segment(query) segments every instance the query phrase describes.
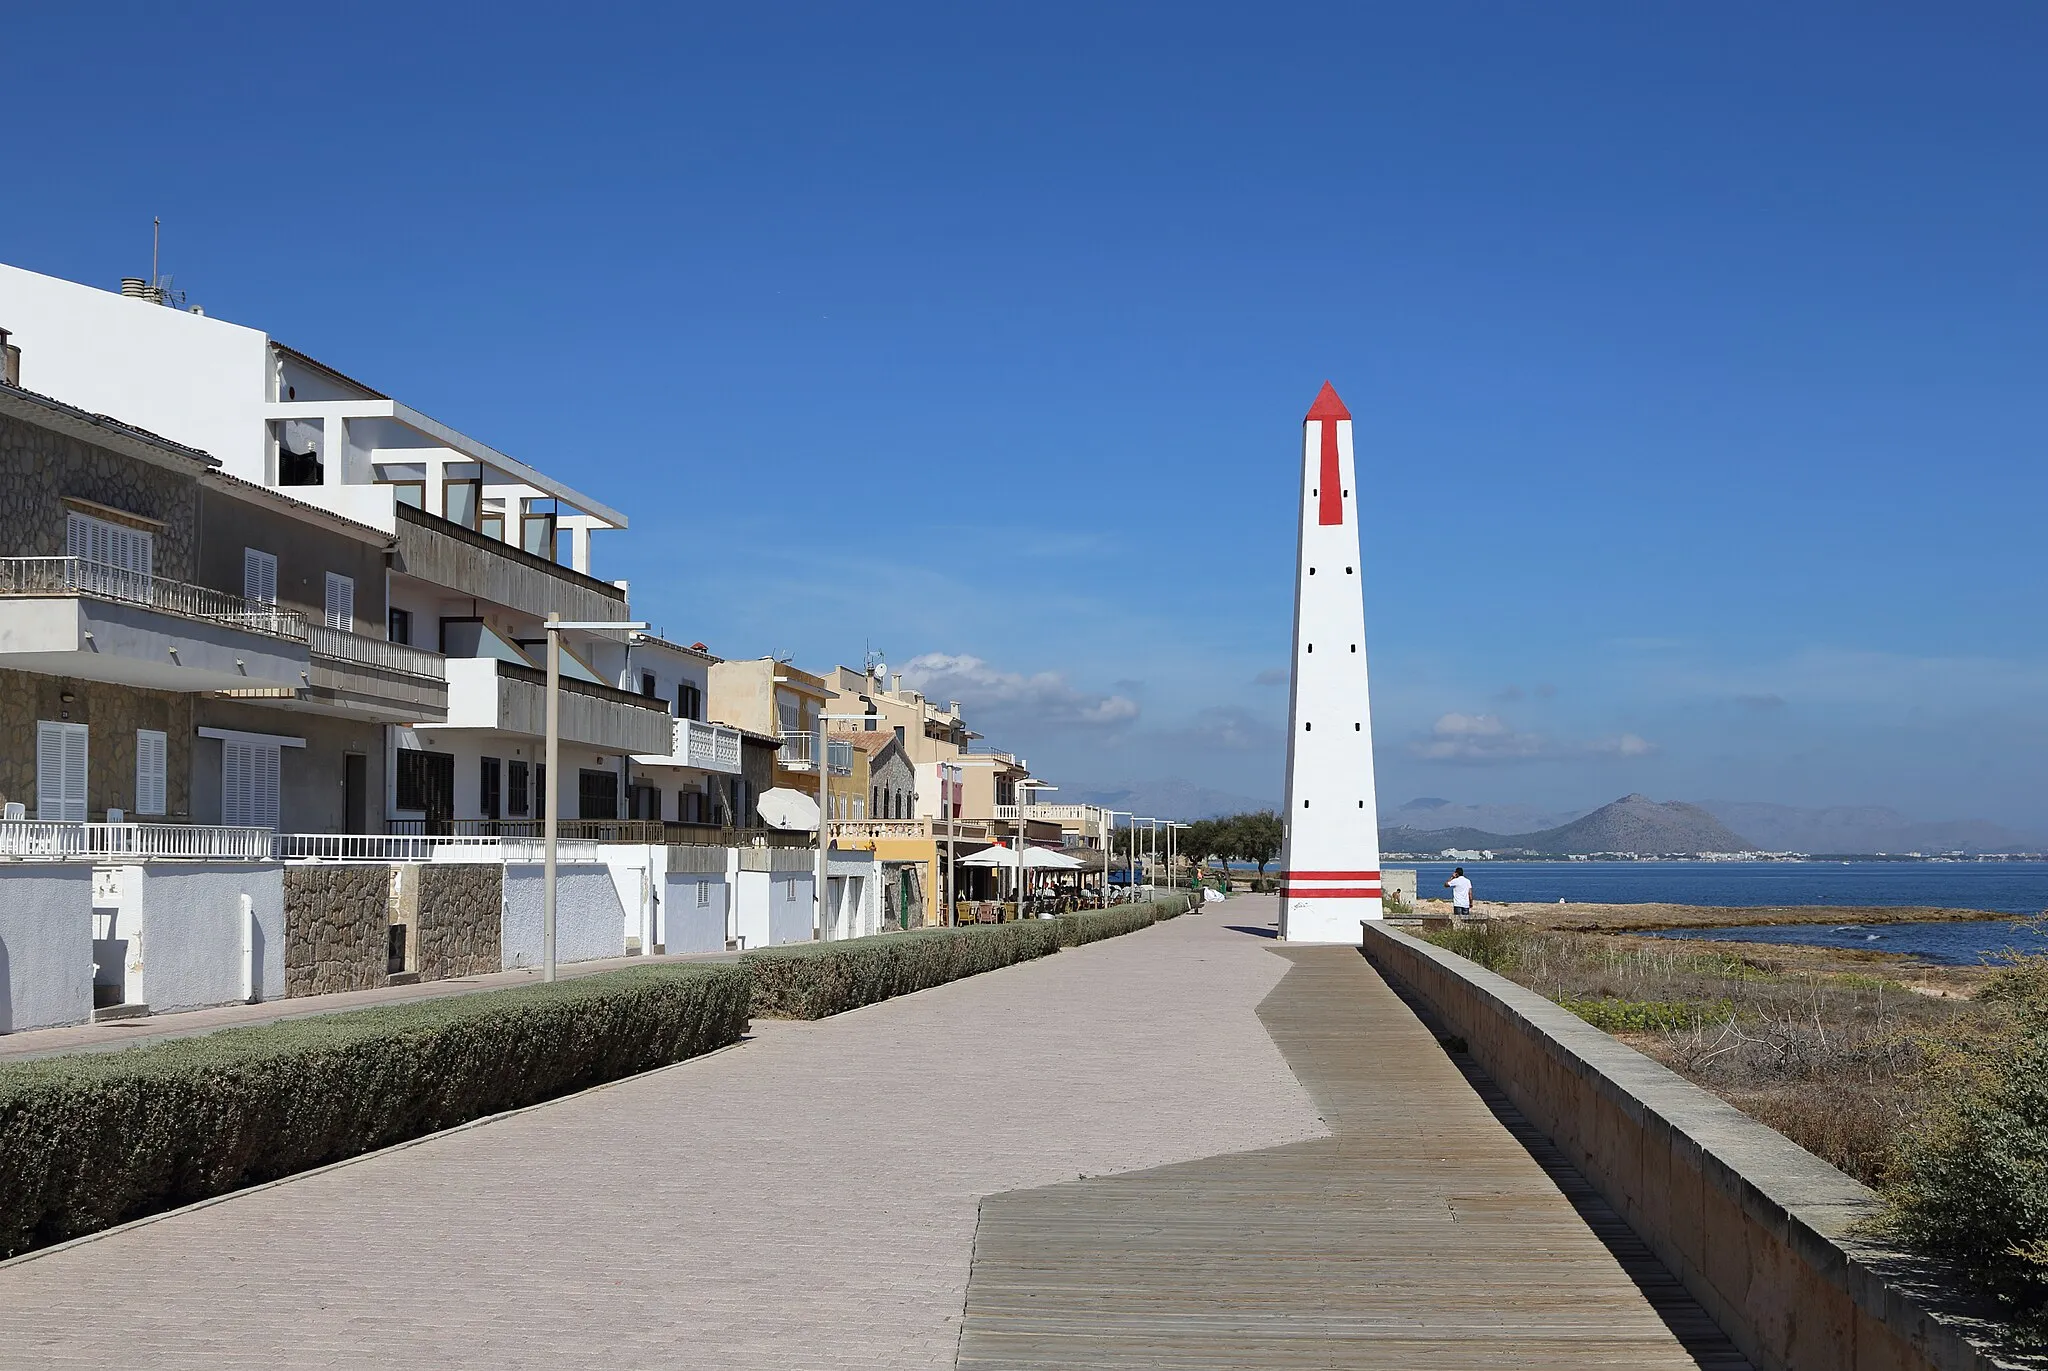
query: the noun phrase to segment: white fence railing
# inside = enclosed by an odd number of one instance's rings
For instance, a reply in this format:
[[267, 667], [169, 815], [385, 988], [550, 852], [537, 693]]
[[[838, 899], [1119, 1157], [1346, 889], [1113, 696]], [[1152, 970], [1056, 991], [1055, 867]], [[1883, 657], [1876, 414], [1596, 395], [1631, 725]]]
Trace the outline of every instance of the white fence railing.
[[37, 857], [119, 859], [157, 858], [246, 861], [270, 860], [273, 834], [265, 828], [141, 823], [63, 823], [39, 821], [0, 821], [0, 857]]
[[792, 769], [809, 769], [813, 764], [813, 751], [814, 735], [806, 731], [783, 731], [778, 761], [781, 766]]
[[[542, 840], [479, 835], [276, 834], [272, 849], [281, 860], [387, 863], [476, 862], [539, 862], [545, 860]], [[591, 862], [602, 860], [600, 846], [596, 841], [562, 840], [557, 842], [557, 859], [561, 862]]]
[[446, 659], [439, 654], [404, 644], [377, 639], [320, 625], [308, 625], [309, 646], [313, 655], [363, 667], [446, 681]]
[[[542, 840], [488, 836], [309, 834], [280, 834], [266, 828], [144, 823], [85, 823], [28, 820], [0, 822], [0, 858], [114, 861], [163, 859], [241, 861], [432, 862], [437, 861], [538, 862], [544, 859]], [[592, 862], [602, 860], [601, 845], [595, 840], [562, 840], [556, 845], [559, 862]]]
[[300, 641], [308, 637], [302, 615], [270, 604], [74, 556], [0, 558], [0, 596], [78, 594], [143, 606], [184, 617]]
[[688, 719], [675, 719], [675, 755], [691, 767], [731, 774], [740, 774], [742, 770], [742, 743], [738, 730]]

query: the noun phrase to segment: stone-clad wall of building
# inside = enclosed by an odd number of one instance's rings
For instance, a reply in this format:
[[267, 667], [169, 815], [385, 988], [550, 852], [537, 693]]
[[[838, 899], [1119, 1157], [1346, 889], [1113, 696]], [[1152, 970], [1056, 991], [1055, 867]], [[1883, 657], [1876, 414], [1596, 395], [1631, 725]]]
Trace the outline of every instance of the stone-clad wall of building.
[[293, 997], [370, 988], [387, 984], [392, 868], [381, 864], [347, 865], [292, 865], [284, 871], [286, 996]]
[[[25, 672], [0, 670], [0, 802], [21, 801], [31, 819], [37, 815], [37, 721], [72, 722], [88, 724], [87, 769], [88, 819], [102, 822], [108, 807], [123, 808], [129, 821], [191, 822], [191, 770], [194, 735], [193, 696]], [[141, 817], [135, 807], [137, 730], [163, 731], [167, 750], [166, 813]]]
[[77, 506], [81, 512], [115, 519], [124, 514], [154, 534], [153, 573], [176, 580], [194, 581], [198, 459], [185, 471], [157, 465], [0, 413], [0, 541], [0, 556], [67, 556], [67, 499], [89, 502], [100, 509]]
[[502, 865], [480, 864], [429, 864], [418, 867], [418, 900], [415, 916], [417, 947], [416, 966], [422, 981], [495, 972], [501, 969]]

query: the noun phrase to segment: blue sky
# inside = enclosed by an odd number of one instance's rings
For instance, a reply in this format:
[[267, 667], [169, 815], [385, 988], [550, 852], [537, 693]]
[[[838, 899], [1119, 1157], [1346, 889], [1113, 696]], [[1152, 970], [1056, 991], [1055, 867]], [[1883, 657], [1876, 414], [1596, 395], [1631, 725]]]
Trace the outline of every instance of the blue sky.
[[149, 216], [164, 216], [166, 269], [214, 315], [258, 326], [630, 511], [634, 527], [597, 554], [669, 635], [820, 666], [877, 647], [953, 694], [1056, 781], [1184, 778], [1260, 797], [1280, 792], [1299, 416], [1328, 377], [1357, 416], [1381, 797], [1581, 807], [1621, 795], [1894, 805], [1917, 817], [1980, 815], [2048, 832], [2042, 510], [2048, 311], [2048, 11], [2034, 5], [1195, 7], [577, 7], [126, 8], [77, 4], [10, 14], [0, 77], [12, 140], [0, 208], [0, 261], [106, 285], [147, 270]]

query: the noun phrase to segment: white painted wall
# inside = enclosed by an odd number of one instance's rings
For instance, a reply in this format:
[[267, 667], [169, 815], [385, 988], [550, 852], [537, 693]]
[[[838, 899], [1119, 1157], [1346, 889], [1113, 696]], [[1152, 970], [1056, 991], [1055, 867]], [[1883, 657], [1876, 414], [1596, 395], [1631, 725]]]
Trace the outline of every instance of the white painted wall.
[[146, 1001], [157, 1013], [242, 1002], [243, 998], [245, 929], [242, 896], [248, 896], [256, 919], [254, 999], [284, 997], [284, 902], [281, 864], [154, 862], [124, 868], [123, 912], [139, 911], [139, 940], [129, 946], [129, 999]]
[[816, 912], [814, 901], [814, 875], [810, 872], [766, 873], [771, 881], [767, 894], [767, 946], [812, 941]]
[[0, 1033], [81, 1023], [92, 1016], [92, 870], [85, 864], [0, 863]]
[[770, 931], [770, 873], [759, 871], [737, 870], [733, 879], [734, 902], [733, 919], [734, 932], [744, 950], [772, 945]]
[[682, 873], [670, 872], [666, 878], [663, 905], [663, 945], [667, 954], [697, 954], [725, 951], [728, 905], [733, 887], [721, 873]]
[[[601, 862], [558, 866], [557, 901], [557, 962], [562, 963], [624, 956], [624, 913], [609, 869]], [[508, 863], [505, 869], [502, 963], [506, 969], [541, 966], [543, 957], [544, 869], [541, 863]]]
[[661, 910], [667, 867], [667, 847], [660, 845], [624, 844], [599, 844], [601, 859], [611, 877], [623, 914], [622, 937], [627, 948], [636, 946], [643, 954], [651, 952], [654, 945], [661, 942]]
[[[231, 474], [260, 483], [265, 479], [269, 357], [267, 336], [261, 331], [119, 295], [117, 280], [100, 289], [0, 264], [0, 318], [22, 350], [21, 385], [91, 412], [102, 413], [214, 455]], [[137, 263], [134, 275], [146, 274], [147, 262]]]

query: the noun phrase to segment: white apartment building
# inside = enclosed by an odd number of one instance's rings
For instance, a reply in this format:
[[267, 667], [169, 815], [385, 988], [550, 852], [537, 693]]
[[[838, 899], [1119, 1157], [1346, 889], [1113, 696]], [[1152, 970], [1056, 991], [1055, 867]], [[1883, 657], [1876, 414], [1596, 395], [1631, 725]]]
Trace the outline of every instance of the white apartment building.
[[381, 825], [399, 831], [539, 822], [551, 797], [560, 818], [624, 819], [631, 758], [691, 756], [687, 734], [678, 755], [675, 694], [653, 699], [625, 683], [625, 633], [562, 633], [562, 775], [545, 779], [541, 762], [547, 614], [587, 621], [628, 620], [627, 588], [591, 576], [593, 534], [627, 527], [623, 513], [254, 329], [160, 304], [145, 289], [118, 293], [0, 265], [0, 321], [21, 349], [20, 386], [89, 412], [104, 414], [211, 455], [228, 475], [285, 493], [389, 537], [383, 637], [446, 658], [447, 710], [387, 727]]

